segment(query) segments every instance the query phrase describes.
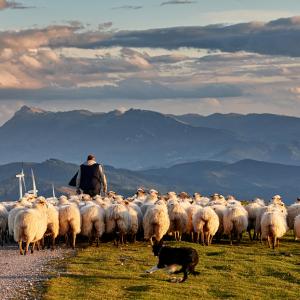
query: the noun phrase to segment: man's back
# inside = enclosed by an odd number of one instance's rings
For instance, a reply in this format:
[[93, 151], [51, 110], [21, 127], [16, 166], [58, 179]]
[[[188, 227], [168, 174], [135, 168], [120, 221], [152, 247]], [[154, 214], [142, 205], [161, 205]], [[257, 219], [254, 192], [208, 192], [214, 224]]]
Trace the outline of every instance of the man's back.
[[92, 196], [99, 195], [101, 191], [101, 187], [106, 194], [107, 188], [106, 178], [103, 171], [102, 166], [95, 161], [95, 157], [91, 155], [89, 155], [87, 161], [83, 164], [80, 167], [77, 178], [77, 185], [76, 183], [77, 188], [82, 190], [84, 193], [89, 194]]

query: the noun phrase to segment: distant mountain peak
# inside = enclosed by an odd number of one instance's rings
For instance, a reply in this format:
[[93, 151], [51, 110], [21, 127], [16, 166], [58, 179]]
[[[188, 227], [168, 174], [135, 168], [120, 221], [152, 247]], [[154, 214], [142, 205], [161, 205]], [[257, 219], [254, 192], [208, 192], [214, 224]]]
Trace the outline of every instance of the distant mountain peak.
[[21, 107], [16, 113], [17, 114], [30, 114], [45, 113], [46, 111], [36, 107], [32, 107], [25, 105]]

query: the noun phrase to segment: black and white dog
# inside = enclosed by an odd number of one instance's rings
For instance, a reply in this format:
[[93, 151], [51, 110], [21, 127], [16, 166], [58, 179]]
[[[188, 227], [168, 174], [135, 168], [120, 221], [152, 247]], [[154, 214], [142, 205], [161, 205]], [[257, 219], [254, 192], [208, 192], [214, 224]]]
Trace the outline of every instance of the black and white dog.
[[[176, 247], [163, 246], [163, 242], [161, 241], [152, 246], [153, 252], [155, 256], [158, 256], [159, 260], [157, 265], [150, 269], [145, 272], [152, 273], [160, 269], [167, 268], [169, 269], [169, 273], [177, 274], [182, 273], [184, 274], [183, 278], [178, 281], [183, 282], [187, 280], [189, 273], [193, 275], [199, 275], [199, 272], [195, 271], [195, 268], [198, 263], [199, 259], [198, 254], [196, 250], [190, 247], [182, 247], [174, 248]], [[174, 267], [179, 266], [182, 268], [177, 271], [174, 271]]]

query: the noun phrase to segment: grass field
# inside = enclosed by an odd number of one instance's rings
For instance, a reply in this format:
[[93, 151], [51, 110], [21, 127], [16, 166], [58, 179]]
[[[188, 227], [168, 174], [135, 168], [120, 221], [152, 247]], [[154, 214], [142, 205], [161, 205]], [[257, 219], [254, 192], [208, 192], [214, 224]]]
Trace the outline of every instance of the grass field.
[[[231, 246], [226, 243], [204, 247], [200, 245], [183, 242], [179, 245], [191, 246], [197, 249], [201, 261], [195, 270], [201, 271], [198, 277], [190, 276], [186, 283], [168, 283], [169, 275], [162, 271], [149, 275], [143, 272], [155, 264], [157, 260], [152, 254], [151, 249], [146, 243], [137, 243], [117, 248], [111, 243], [104, 243], [98, 247], [88, 247], [78, 251], [76, 256], [66, 259], [63, 265], [56, 266], [62, 271], [60, 277], [53, 278], [47, 282], [44, 292], [44, 300], [65, 299], [189, 299], [300, 299], [300, 242], [294, 242], [291, 235], [282, 240], [279, 250], [272, 250], [257, 242], [251, 242], [246, 239], [239, 246], [235, 245]], [[175, 246], [180, 244], [173, 242], [166, 243]]]

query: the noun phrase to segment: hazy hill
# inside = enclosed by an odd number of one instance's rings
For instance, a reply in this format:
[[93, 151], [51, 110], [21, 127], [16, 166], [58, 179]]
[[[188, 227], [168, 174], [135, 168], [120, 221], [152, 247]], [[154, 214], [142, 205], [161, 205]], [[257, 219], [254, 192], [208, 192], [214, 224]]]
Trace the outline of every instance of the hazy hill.
[[[52, 196], [52, 182], [55, 186], [56, 194], [63, 194], [65, 191], [71, 189], [68, 186], [68, 182], [77, 171], [79, 167], [76, 164], [68, 163], [55, 159], [50, 159], [40, 163], [12, 163], [0, 166], [0, 201], [6, 199], [16, 199], [19, 194], [17, 178], [14, 176], [20, 172], [22, 167], [26, 176], [25, 179], [28, 190], [32, 188], [31, 167], [34, 171], [40, 195]], [[154, 183], [147, 179], [143, 179], [138, 173], [123, 169], [116, 169], [109, 166], [105, 166], [105, 172], [107, 176], [109, 189], [115, 190], [122, 194], [129, 195], [135, 192], [138, 186], [154, 186], [157, 188], [162, 188], [161, 184]]]
[[245, 159], [251, 159], [295, 165], [300, 165], [300, 118], [263, 114], [252, 114], [248, 115], [230, 114], [214, 114], [206, 117], [198, 115], [192, 115], [172, 116], [150, 111], [132, 109], [125, 112], [115, 111], [107, 113], [93, 113], [85, 110], [62, 112], [50, 112], [24, 106], [7, 122], [0, 129], [0, 163], [19, 161], [42, 161], [50, 157], [55, 157], [62, 160], [77, 163], [83, 161], [89, 152], [96, 154], [100, 161], [119, 168], [136, 169], [144, 169], [166, 167], [181, 163], [193, 161], [212, 160], [234, 162]]
[[228, 131], [203, 127], [196, 127], [185, 124], [173, 118], [156, 112], [137, 110], [130, 110], [124, 113], [117, 111], [106, 113], [93, 113], [86, 111], [50, 112], [34, 109], [25, 106], [15, 114], [13, 118], [0, 127], [0, 140], [5, 142], [0, 144], [0, 164], [12, 161], [40, 161], [52, 156], [64, 160], [78, 163], [85, 159], [86, 154], [90, 152], [94, 153], [106, 164], [133, 169], [172, 165], [176, 163], [207, 159], [224, 151], [228, 148], [228, 144], [235, 145], [242, 143], [235, 135]]
[[[228, 163], [213, 161], [203, 161], [191, 163], [186, 163], [167, 168], [154, 169], [142, 171], [131, 171], [124, 169], [117, 169], [109, 166], [105, 166], [105, 170], [108, 180], [109, 188], [118, 192], [126, 196], [132, 195], [138, 187], [142, 186], [146, 188], [155, 188], [163, 193], [173, 190], [177, 192], [184, 191], [191, 193], [198, 191], [206, 195], [218, 192], [225, 195], [232, 194], [242, 199], [251, 199], [257, 196], [269, 199], [275, 194], [279, 194], [283, 196], [285, 201], [289, 203], [293, 202], [300, 193], [299, 183], [300, 181], [300, 167], [296, 166], [292, 166], [249, 160], [243, 160], [235, 163]], [[23, 167], [26, 174], [30, 174], [30, 168], [34, 169], [37, 180], [38, 189], [42, 195], [51, 196], [51, 183], [55, 184], [57, 194], [64, 193], [67, 187], [68, 182], [78, 169], [77, 165], [53, 159], [40, 163], [24, 163]], [[18, 185], [15, 174], [21, 171], [22, 163], [13, 163], [0, 166], [0, 200], [11, 199], [16, 199], [18, 196]], [[31, 177], [27, 175], [26, 182], [31, 190]]]
[[233, 132], [241, 141], [247, 141], [247, 143], [242, 143], [237, 146], [230, 146], [224, 151], [212, 157], [213, 159], [225, 161], [236, 161], [241, 159], [248, 158], [274, 162], [279, 162], [287, 164], [300, 164], [300, 118], [269, 114], [250, 114], [246, 115], [236, 114], [220, 114], [216, 113], [208, 116], [204, 116], [196, 114], [189, 114], [177, 116], [171, 116], [176, 119], [192, 126], [204, 126], [216, 129], [224, 129]]
[[249, 160], [243, 160], [235, 163], [228, 163], [209, 161], [203, 161], [199, 162], [182, 164], [167, 168], [148, 170], [141, 172], [147, 178], [160, 183], [165, 186], [170, 190], [178, 191], [183, 190], [190, 192], [195, 191], [199, 191], [204, 194], [209, 195], [214, 192], [218, 192], [225, 195], [232, 194], [239, 198], [250, 199], [254, 197], [262, 197], [269, 200], [273, 195], [278, 194], [282, 195], [287, 202], [293, 202], [300, 194], [300, 189], [299, 185], [300, 179], [300, 166], [293, 166]]

